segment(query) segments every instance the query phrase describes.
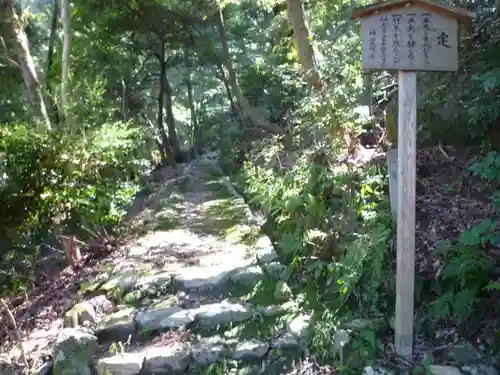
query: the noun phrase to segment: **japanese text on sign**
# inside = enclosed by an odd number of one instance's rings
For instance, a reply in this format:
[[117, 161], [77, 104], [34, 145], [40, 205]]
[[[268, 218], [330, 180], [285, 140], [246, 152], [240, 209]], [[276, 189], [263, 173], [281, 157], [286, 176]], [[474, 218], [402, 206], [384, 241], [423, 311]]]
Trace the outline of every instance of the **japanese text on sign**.
[[458, 64], [458, 40], [457, 21], [418, 7], [409, 7], [391, 12], [385, 12], [362, 19], [363, 57], [363, 68], [369, 69], [454, 71]]

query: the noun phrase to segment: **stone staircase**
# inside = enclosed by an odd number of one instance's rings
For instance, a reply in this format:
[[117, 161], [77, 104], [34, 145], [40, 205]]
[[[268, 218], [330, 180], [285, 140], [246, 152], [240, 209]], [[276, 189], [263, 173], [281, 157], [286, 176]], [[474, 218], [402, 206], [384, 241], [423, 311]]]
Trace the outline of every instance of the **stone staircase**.
[[182, 176], [157, 188], [141, 213], [134, 218], [131, 229], [138, 232], [137, 238], [120, 257], [104, 265], [99, 279], [85, 285], [87, 298], [70, 308], [65, 316], [65, 328], [60, 332], [54, 352], [52, 370], [55, 375], [88, 374], [95, 372], [101, 375], [167, 374], [287, 374], [295, 368], [306, 350], [304, 342], [309, 326], [309, 317], [299, 315], [286, 282], [287, 270], [279, 261], [271, 242], [262, 232], [257, 220], [212, 159], [207, 157], [189, 164]]

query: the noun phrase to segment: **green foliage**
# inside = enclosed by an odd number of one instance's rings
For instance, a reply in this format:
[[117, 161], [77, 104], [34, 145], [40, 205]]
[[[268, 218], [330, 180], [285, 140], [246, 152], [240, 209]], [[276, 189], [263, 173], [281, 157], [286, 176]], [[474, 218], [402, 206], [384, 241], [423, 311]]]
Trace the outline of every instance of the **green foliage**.
[[[118, 224], [124, 213], [124, 209], [138, 188], [131, 177], [138, 176], [145, 166], [137, 156], [137, 145], [141, 142], [142, 135], [138, 128], [117, 123], [107, 123], [83, 136], [71, 136], [58, 132], [39, 133], [27, 124], [5, 125], [0, 128], [0, 169], [2, 176], [0, 195], [2, 201], [0, 237], [6, 249], [12, 249], [17, 259], [25, 257], [31, 261], [35, 251], [41, 242], [48, 240], [52, 234], [58, 234], [63, 231], [85, 236], [83, 228], [88, 229]], [[11, 252], [2, 254], [13, 261]]]
[[[437, 297], [429, 307], [429, 315], [431, 319], [448, 319], [451, 313], [459, 323], [463, 323], [475, 315], [478, 303], [486, 291], [496, 291], [499, 283], [490, 279], [494, 266], [494, 260], [489, 257], [487, 250], [500, 244], [500, 237], [499, 222], [492, 216], [475, 224], [468, 230], [461, 233], [453, 243], [443, 242], [436, 250], [436, 254], [443, 265], [439, 278], [439, 282], [433, 287]], [[498, 181], [500, 177], [500, 158], [496, 152], [490, 152], [484, 159], [470, 166], [469, 170], [492, 181]], [[494, 215], [498, 209], [500, 203], [495, 193], [493, 201]]]
[[[254, 166], [247, 163], [239, 176], [239, 181], [252, 203], [264, 213], [271, 228], [281, 256], [288, 261], [290, 272], [304, 293], [302, 308], [314, 311], [318, 318], [313, 340], [316, 349], [329, 353], [336, 320], [352, 301], [365, 305], [366, 310], [360, 313], [375, 313], [379, 311], [381, 299], [376, 296], [384, 293], [385, 266], [384, 261], [387, 239], [391, 232], [390, 219], [383, 191], [384, 179], [376, 168], [365, 169], [345, 166], [329, 167], [328, 160], [334, 156], [321, 149], [305, 153], [287, 170], [281, 170], [275, 160], [287, 157], [279, 153], [280, 147], [266, 146], [267, 153], [263, 153], [264, 165]], [[268, 168], [276, 162], [276, 168]]]
[[454, 144], [458, 142], [469, 146], [473, 143], [498, 149], [500, 142], [496, 125], [500, 116], [500, 105], [497, 99], [500, 92], [500, 82], [499, 47], [500, 43], [499, 20], [493, 18], [491, 14], [483, 14], [477, 21], [478, 27], [472, 36], [463, 47], [460, 52], [460, 68], [457, 72], [445, 74], [424, 74], [419, 78], [422, 88], [422, 108], [419, 115], [424, 126], [424, 132], [428, 139], [433, 140], [438, 139], [444, 142]]

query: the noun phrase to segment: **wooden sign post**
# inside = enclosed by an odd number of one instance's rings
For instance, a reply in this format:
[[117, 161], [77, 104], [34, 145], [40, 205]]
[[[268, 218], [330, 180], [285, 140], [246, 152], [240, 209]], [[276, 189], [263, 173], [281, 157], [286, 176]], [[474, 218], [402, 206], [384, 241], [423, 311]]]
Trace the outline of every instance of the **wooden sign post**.
[[390, 0], [356, 9], [351, 17], [362, 20], [361, 33], [363, 48], [363, 68], [375, 70], [398, 70], [398, 146], [397, 213], [397, 259], [395, 325], [395, 347], [398, 354], [411, 359], [413, 348], [415, 229], [416, 142], [417, 116], [417, 71], [456, 71], [458, 67], [459, 22], [469, 27], [474, 14], [460, 8], [452, 7], [426, 0]]

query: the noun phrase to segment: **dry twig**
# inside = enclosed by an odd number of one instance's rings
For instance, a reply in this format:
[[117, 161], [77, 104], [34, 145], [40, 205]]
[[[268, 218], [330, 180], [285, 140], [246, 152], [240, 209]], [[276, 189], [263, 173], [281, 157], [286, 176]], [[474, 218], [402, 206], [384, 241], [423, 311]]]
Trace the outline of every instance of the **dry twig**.
[[8, 306], [4, 299], [0, 298], [0, 312], [5, 311], [7, 318], [13, 329], [15, 337], [18, 342], [19, 347], [21, 354], [23, 364], [25, 367], [26, 373], [32, 373], [27, 358], [24, 348], [22, 338], [18, 327], [12, 312]]

